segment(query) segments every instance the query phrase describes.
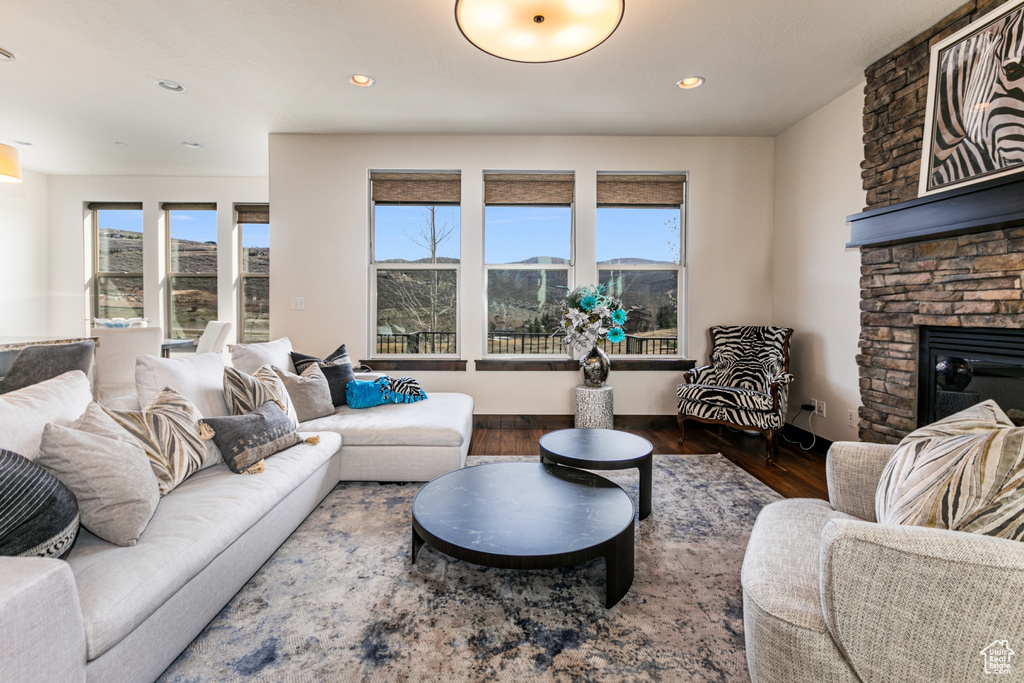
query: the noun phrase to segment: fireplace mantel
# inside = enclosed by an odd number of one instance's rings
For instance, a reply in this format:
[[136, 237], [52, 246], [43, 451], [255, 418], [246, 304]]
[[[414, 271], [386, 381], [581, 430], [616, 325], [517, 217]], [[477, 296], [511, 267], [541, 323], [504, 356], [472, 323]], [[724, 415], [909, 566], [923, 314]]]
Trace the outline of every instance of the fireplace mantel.
[[883, 246], [1024, 226], [1024, 172], [954, 189], [877, 209], [867, 211], [846, 217], [851, 226], [851, 238], [848, 247]]

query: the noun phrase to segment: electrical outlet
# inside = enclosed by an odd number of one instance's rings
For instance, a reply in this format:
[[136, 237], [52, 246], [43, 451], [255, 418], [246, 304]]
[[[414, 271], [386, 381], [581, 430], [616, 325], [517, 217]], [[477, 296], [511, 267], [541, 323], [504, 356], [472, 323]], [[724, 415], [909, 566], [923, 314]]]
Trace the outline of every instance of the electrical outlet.
[[847, 422], [848, 426], [852, 428], [856, 427], [856, 416], [854, 410], [850, 409], [848, 412], [848, 418]]
[[816, 408], [816, 414], [821, 417], [826, 417], [826, 403], [823, 401], [817, 401]]
[[305, 297], [292, 297], [292, 310], [299, 310], [297, 311], [305, 310]]

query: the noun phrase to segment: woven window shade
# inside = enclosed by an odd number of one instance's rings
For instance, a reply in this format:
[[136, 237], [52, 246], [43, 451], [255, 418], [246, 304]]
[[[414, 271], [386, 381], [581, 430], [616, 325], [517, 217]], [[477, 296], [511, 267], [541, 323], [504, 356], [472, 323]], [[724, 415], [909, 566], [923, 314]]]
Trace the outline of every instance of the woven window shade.
[[181, 203], [165, 202], [160, 205], [163, 210], [211, 210], [215, 211], [217, 208], [217, 203]]
[[484, 200], [486, 205], [554, 205], [571, 206], [574, 198], [574, 175], [570, 173], [554, 174], [542, 174], [486, 173], [484, 177]]
[[597, 176], [597, 206], [679, 206], [684, 203], [686, 175], [624, 175], [602, 174]]
[[269, 204], [238, 204], [235, 206], [238, 224], [268, 224], [270, 221], [270, 209]]
[[87, 204], [87, 208], [94, 211], [99, 210], [142, 210], [143, 206], [142, 202], [91, 202]]
[[461, 200], [461, 173], [404, 173], [370, 172], [372, 200], [376, 203], [447, 204], [459, 204]]

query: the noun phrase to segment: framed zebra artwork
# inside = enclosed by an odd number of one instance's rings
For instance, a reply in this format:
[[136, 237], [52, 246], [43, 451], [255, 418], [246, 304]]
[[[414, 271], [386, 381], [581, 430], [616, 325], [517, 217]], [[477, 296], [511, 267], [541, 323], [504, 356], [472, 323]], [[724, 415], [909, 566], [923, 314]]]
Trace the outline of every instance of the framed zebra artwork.
[[1024, 0], [1011, 0], [932, 47], [922, 155], [919, 196], [1024, 170]]

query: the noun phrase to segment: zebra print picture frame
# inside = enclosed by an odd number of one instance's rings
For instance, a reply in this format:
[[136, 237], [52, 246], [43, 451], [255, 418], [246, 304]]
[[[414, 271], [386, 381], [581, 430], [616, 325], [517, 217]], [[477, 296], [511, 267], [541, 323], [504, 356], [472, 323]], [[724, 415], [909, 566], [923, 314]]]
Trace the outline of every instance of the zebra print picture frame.
[[919, 192], [922, 196], [1024, 170], [1024, 0], [1011, 0], [932, 47], [931, 55]]

